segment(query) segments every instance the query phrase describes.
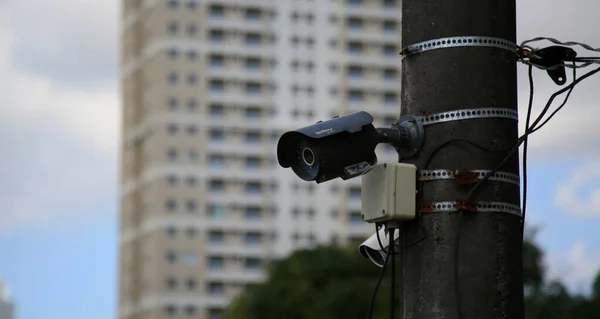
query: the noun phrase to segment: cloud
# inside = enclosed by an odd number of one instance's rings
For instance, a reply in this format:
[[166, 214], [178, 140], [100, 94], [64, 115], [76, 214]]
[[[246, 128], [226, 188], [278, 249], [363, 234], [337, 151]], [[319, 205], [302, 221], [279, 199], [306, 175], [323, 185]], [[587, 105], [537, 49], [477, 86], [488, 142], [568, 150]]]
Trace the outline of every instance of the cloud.
[[553, 279], [557, 279], [564, 283], [571, 292], [587, 294], [590, 292], [592, 282], [600, 269], [600, 255], [594, 255], [589, 252], [584, 242], [578, 241], [573, 243], [569, 251], [565, 253], [550, 253], [546, 259], [546, 263], [549, 267], [549, 272], [548, 276]]
[[[559, 184], [556, 192], [555, 199], [556, 204], [564, 209], [568, 213], [578, 217], [600, 217], [600, 159], [596, 159], [583, 166], [579, 167], [571, 174], [570, 179]], [[585, 189], [589, 194], [586, 198], [580, 198]]]
[[[600, 135], [600, 126], [598, 122], [600, 111], [596, 102], [600, 96], [597, 89], [600, 85], [600, 73], [585, 80], [578, 84], [564, 109], [559, 113], [542, 129], [530, 137], [530, 154], [532, 159], [538, 159], [564, 157], [591, 157], [600, 155], [600, 147], [594, 147], [593, 139]], [[518, 24], [518, 42], [540, 36], [552, 37], [562, 41], [577, 41], [587, 43], [595, 47], [600, 47], [600, 39], [596, 32], [600, 27], [600, 20], [596, 18], [600, 8], [600, 1], [592, 0], [579, 0], [575, 6], [572, 2], [559, 1], [557, 0], [545, 1], [542, 7], [537, 0], [525, 0], [517, 2]], [[535, 89], [534, 116], [537, 116], [551, 94], [561, 88], [551, 81], [545, 71], [534, 69]], [[527, 76], [527, 66], [519, 64], [519, 101], [520, 123], [521, 132], [524, 132], [525, 117], [529, 91]], [[580, 55], [593, 56], [600, 56], [600, 52], [587, 52], [579, 50]], [[560, 97], [553, 105], [552, 110], [563, 102]], [[535, 45], [541, 47], [550, 45], [550, 42], [540, 42]], [[594, 67], [578, 72], [578, 77]]]
[[10, 49], [10, 62], [17, 70], [38, 76], [52, 82], [56, 85], [64, 85], [89, 89], [101, 83], [112, 83], [116, 78], [118, 70], [117, 58], [118, 14], [117, 6], [120, 1], [85, 0], [20, 0], [8, 2], [3, 9], [11, 14], [7, 17], [13, 34], [17, 34]]
[[[87, 51], [78, 51], [66, 56], [56, 55], [49, 46], [35, 44], [36, 38], [32, 38], [28, 59], [59, 65], [57, 69], [51, 72], [53, 66], [39, 70], [35, 64], [17, 63], [12, 59], [25, 40], [16, 22], [30, 24], [31, 28], [44, 29], [43, 24], [52, 25], [54, 19], [63, 19], [66, 11], [71, 15], [98, 16], [94, 18], [90, 17], [90, 22], [107, 17], [104, 13], [85, 10], [78, 12], [65, 8], [79, 1], [38, 1], [30, 7], [40, 6], [47, 9], [48, 3], [55, 3], [53, 8], [64, 13], [45, 15], [44, 22], [37, 20], [38, 8], [31, 12], [20, 9], [19, 5], [32, 1], [14, 1], [0, 6], [0, 86], [2, 90], [0, 97], [0, 144], [2, 148], [2, 159], [0, 167], [0, 201], [3, 205], [0, 215], [0, 233], [24, 226], [48, 224], [61, 226], [78, 219], [88, 219], [100, 209], [113, 206], [116, 198], [117, 172], [117, 141], [120, 121], [116, 85], [115, 81], [103, 82], [101, 72], [94, 80], [94, 73], [88, 74], [88, 86], [71, 83], [73, 68], [66, 67], [68, 62], [75, 66], [82, 60], [96, 59], [99, 65], [110, 65], [113, 53], [105, 57], [100, 55], [86, 56]], [[54, 34], [51, 40], [56, 48], [76, 48], [77, 39]], [[84, 1], [94, 9], [92, 2], [99, 3], [107, 1]], [[91, 35], [102, 33], [96, 29]], [[98, 23], [97, 28], [106, 28]], [[81, 73], [89, 71], [80, 69]]]

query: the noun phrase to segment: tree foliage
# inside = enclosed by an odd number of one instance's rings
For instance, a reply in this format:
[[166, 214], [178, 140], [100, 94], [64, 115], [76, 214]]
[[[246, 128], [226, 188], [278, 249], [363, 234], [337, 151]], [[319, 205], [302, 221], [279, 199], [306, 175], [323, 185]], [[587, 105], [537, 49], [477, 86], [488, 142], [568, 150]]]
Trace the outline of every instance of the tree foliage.
[[[380, 270], [361, 257], [355, 248], [344, 249], [337, 247], [318, 247], [314, 249], [297, 251], [287, 258], [271, 263], [268, 270], [268, 279], [264, 282], [249, 286], [230, 306], [226, 313], [226, 319], [307, 319], [317, 318], [340, 319], [367, 318], [371, 295]], [[523, 251], [523, 266], [526, 314], [525, 319], [600, 319], [600, 272], [593, 281], [591, 296], [570, 295], [563, 283], [556, 281], [546, 281], [543, 263], [543, 252], [530, 237], [525, 240]], [[387, 318], [390, 301], [388, 276], [385, 276], [380, 287], [375, 307], [375, 318]]]

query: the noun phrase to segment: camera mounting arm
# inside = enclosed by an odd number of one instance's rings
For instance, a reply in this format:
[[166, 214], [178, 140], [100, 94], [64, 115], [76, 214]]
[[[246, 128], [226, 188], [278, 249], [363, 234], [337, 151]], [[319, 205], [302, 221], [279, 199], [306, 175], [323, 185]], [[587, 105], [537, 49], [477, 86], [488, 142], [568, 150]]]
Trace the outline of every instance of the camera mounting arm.
[[378, 139], [378, 143], [384, 143], [392, 145], [396, 150], [401, 158], [409, 158], [417, 154], [420, 150], [424, 142], [424, 131], [422, 123], [417, 117], [410, 115], [404, 115], [390, 128], [377, 128]]

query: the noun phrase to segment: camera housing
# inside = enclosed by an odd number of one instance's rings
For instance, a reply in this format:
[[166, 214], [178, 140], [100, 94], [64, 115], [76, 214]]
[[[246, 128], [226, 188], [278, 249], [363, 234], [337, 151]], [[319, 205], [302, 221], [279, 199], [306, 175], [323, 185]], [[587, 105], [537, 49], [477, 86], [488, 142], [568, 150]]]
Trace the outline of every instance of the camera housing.
[[340, 177], [345, 180], [361, 175], [377, 163], [375, 149], [379, 141], [378, 132], [373, 125], [373, 117], [367, 112], [359, 111], [324, 121], [283, 134], [279, 140], [277, 147], [277, 155], [280, 166], [286, 168], [291, 167], [297, 176], [306, 181], [315, 181], [319, 183]]
[[[362, 257], [367, 258], [374, 264], [379, 267], [383, 267], [384, 262], [387, 256], [387, 252], [389, 247], [389, 230], [382, 226], [380, 230], [376, 233], [372, 235], [359, 246], [359, 252]], [[399, 240], [400, 232], [395, 230], [394, 235], [394, 242], [397, 246]], [[379, 240], [378, 237], [378, 232], [379, 234]]]

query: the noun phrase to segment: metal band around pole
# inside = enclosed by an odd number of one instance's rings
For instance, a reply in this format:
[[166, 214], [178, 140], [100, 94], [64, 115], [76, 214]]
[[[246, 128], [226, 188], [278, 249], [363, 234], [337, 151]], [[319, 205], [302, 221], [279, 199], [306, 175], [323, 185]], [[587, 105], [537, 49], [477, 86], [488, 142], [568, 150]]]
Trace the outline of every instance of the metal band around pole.
[[462, 47], [489, 47], [502, 49], [518, 54], [520, 47], [515, 43], [504, 39], [484, 36], [458, 36], [456, 37], [450, 37], [440, 38], [413, 44], [406, 47], [400, 53], [404, 57], [409, 55], [443, 48]]
[[472, 207], [466, 209], [465, 204], [459, 201], [429, 201], [421, 204], [419, 212], [424, 213], [456, 212], [463, 210], [478, 212], [496, 212], [505, 213], [517, 216], [522, 217], [522, 212], [519, 205], [503, 202], [490, 202], [482, 201], [472, 202]]
[[490, 118], [503, 118], [518, 121], [518, 115], [517, 110], [513, 109], [492, 107], [494, 108], [488, 108], [466, 109], [449, 111], [445, 112], [428, 114], [424, 116], [418, 116], [417, 118], [424, 126], [439, 123], [471, 119]]
[[[420, 181], [445, 180], [453, 180], [459, 178], [458, 176], [462, 170], [450, 169], [437, 169], [433, 170], [420, 170], [417, 180]], [[494, 181], [498, 181], [513, 184], [520, 187], [520, 177], [515, 174], [501, 171], [497, 171], [490, 176], [488, 180]], [[482, 179], [493, 170], [466, 170], [467, 172], [472, 173], [474, 177], [478, 180]]]

